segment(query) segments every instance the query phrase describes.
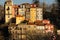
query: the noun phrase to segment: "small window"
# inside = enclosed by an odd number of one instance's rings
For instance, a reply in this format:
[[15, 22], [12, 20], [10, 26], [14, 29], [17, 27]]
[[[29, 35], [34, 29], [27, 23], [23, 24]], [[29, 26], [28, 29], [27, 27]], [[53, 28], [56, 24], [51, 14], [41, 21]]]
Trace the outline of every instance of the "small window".
[[22, 30], [22, 28], [19, 29]]
[[26, 30], [26, 28], [23, 29]]
[[29, 28], [31, 27], [29, 26], [28, 26]]
[[36, 26], [33, 27], [36, 28]]
[[9, 18], [10, 18], [9, 14], [8, 17]]

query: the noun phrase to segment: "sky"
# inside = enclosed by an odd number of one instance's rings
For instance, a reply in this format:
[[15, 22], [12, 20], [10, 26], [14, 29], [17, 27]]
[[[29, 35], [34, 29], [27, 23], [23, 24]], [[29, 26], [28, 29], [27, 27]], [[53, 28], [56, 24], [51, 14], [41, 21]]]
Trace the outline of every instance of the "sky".
[[[26, 3], [32, 3], [32, 0], [12, 0], [14, 4], [20, 4], [28, 2]], [[45, 4], [51, 4], [55, 2], [55, 0], [43, 0], [47, 3]], [[0, 5], [4, 5], [4, 2], [7, 0], [0, 0]], [[40, 3], [44, 1], [42, 0], [40, 0]]]

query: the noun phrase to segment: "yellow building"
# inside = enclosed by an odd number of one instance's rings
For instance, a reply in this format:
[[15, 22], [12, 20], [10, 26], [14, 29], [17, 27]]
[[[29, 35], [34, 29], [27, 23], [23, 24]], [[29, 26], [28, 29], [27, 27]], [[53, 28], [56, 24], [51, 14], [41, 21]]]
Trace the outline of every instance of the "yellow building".
[[36, 6], [33, 4], [32, 3], [30, 10], [30, 21], [28, 22], [32, 22], [36, 21]]
[[12, 10], [13, 12], [12, 8], [13, 10], [12, 4], [13, 6], [13, 2], [11, 0], [7, 0], [5, 3], [4, 8], [5, 6], [5, 23], [8, 23], [13, 16], [12, 15]]
[[25, 17], [20, 15], [17, 15], [16, 18], [16, 24], [18, 24], [25, 20]]

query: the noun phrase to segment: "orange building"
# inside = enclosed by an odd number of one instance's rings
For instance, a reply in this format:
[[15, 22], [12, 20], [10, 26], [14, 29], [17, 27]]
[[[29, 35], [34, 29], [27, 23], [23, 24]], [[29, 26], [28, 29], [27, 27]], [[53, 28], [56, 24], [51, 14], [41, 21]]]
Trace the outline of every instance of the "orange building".
[[14, 8], [13, 12], [13, 16], [14, 14], [15, 18], [18, 13], [18, 5], [13, 5], [13, 10]]

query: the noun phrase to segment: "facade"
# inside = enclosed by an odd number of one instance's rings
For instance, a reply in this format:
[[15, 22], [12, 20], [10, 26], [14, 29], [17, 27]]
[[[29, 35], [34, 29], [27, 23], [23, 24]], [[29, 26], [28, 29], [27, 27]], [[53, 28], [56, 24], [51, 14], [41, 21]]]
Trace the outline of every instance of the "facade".
[[27, 7], [23, 4], [21, 4], [20, 7], [20, 9], [18, 10], [22, 11], [23, 16], [25, 16], [26, 8]]
[[30, 15], [30, 4], [28, 3], [26, 3], [26, 11], [25, 18], [28, 22], [29, 21]]
[[28, 33], [29, 34], [31, 35], [35, 28], [35, 32], [36, 31], [35, 27], [37, 26], [35, 25], [28, 25], [24, 24], [20, 24], [17, 26], [13, 26], [15, 25], [11, 26], [10, 27], [10, 24], [8, 28], [11, 35], [11, 36], [10, 40], [14, 40], [12, 39], [19, 40], [24, 39], [24, 40], [28, 39], [27, 36], [28, 35], [29, 37]]
[[18, 15], [26, 16], [25, 15], [25, 10], [23, 8], [19, 7], [18, 10]]
[[54, 33], [54, 25], [50, 24], [49, 25], [45, 25], [45, 30], [47, 34], [49, 32]]
[[57, 34], [60, 35], [60, 30], [57, 30]]
[[43, 22], [41, 23], [46, 24], [50, 24], [50, 20], [47, 20], [45, 19], [41, 21]]
[[17, 15], [16, 18], [16, 24], [20, 24], [21, 22], [25, 20], [25, 17], [20, 15]]
[[[36, 20], [41, 20], [44, 19], [42, 17], [43, 14], [42, 14], [42, 8], [37, 8], [35, 4], [24, 3], [20, 5], [13, 5], [12, 1], [10, 1], [10, 5], [9, 5], [5, 3], [5, 22], [9, 22], [11, 18], [16, 17], [17, 18], [16, 16], [20, 15], [20, 16], [24, 16], [25, 17], [24, 20], [30, 21], [29, 22], [35, 22]], [[9, 10], [6, 10], [7, 9], [7, 6], [10, 6], [8, 7]], [[9, 12], [11, 13], [9, 14]], [[16, 19], [17, 21], [19, 21]], [[6, 13], [8, 13], [6, 14]], [[8, 2], [9, 3], [9, 2]], [[9, 11], [10, 10], [10, 11]], [[8, 14], [8, 15], [7, 14]]]
[[12, 12], [13, 6], [12, 8], [13, 2], [11, 0], [7, 0], [5, 3], [4, 8], [5, 6], [5, 23], [8, 23], [13, 16], [12, 14], [13, 10]]
[[19, 6], [20, 8], [19, 9], [19, 13], [24, 15], [25, 16], [25, 20], [29, 20], [30, 14], [30, 4], [28, 3], [24, 3]]
[[26, 11], [25, 18], [28, 22], [29, 21], [30, 15], [30, 8], [27, 8]]
[[[11, 35], [11, 39], [13, 40], [13, 39], [17, 40], [24, 39], [24, 40], [29, 38], [26, 38], [30, 35], [38, 35], [42, 36], [40, 35], [45, 36], [46, 36], [47, 33], [55, 31], [54, 30], [54, 26], [50, 24], [51, 25], [41, 25], [29, 24], [19, 24], [16, 26], [12, 25], [14, 26], [9, 26], [8, 28]], [[28, 36], [27, 37], [27, 35], [28, 35]], [[32, 37], [33, 36], [31, 36], [31, 37]]]
[[[16, 20], [15, 22], [17, 23], [10, 23], [8, 29], [8, 30], [11, 35], [11, 36], [10, 40], [23, 40], [21, 39], [25, 40], [29, 40], [27, 39], [30, 38], [30, 36], [33, 40], [37, 37], [34, 36], [39, 35], [40, 38], [41, 35], [46, 36], [47, 33], [51, 33], [49, 34], [54, 33], [54, 25], [51, 24], [49, 20], [43, 20], [43, 8], [37, 7], [36, 4], [22, 3], [24, 4], [18, 5], [13, 5], [13, 2], [11, 0], [7, 0], [5, 3], [4, 8], [5, 6], [5, 23], [7, 23], [11, 21], [9, 20], [13, 18], [13, 21]], [[15, 18], [17, 19], [14, 19]], [[26, 20], [27, 20], [27, 21], [26, 22]], [[27, 37], [28, 37], [29, 38], [27, 38]], [[35, 37], [35, 38], [34, 39], [34, 37]]]
[[18, 5], [13, 5], [13, 10], [14, 8], [13, 13], [13, 14], [15, 18], [17, 14], [18, 16]]
[[43, 9], [41, 8], [37, 8], [37, 20], [38, 20], [42, 21], [43, 19]]
[[28, 22], [32, 22], [36, 21], [36, 5], [35, 4], [31, 4], [30, 11], [30, 21]]

